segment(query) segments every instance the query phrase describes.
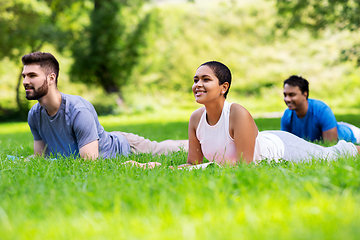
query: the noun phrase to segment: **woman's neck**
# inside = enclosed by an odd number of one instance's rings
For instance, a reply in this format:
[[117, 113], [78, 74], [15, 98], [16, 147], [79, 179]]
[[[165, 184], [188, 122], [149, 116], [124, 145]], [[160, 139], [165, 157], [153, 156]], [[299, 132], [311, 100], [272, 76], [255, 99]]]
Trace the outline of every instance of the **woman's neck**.
[[219, 120], [221, 116], [225, 101], [225, 97], [222, 101], [218, 101], [210, 103], [205, 105], [206, 111], [207, 116], [206, 117], [207, 123], [212, 126], [216, 124]]

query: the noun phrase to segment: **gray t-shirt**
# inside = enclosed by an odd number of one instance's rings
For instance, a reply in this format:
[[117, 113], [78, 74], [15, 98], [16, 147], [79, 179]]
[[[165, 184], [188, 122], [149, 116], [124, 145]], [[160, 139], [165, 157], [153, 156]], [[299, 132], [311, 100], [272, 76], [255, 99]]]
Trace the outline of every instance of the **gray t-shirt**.
[[62, 101], [59, 110], [55, 115], [50, 117], [42, 106], [38, 103], [33, 106], [29, 112], [28, 117], [28, 123], [35, 140], [43, 140], [47, 147], [45, 153], [47, 157], [51, 154], [54, 156], [63, 156], [67, 157], [72, 156], [76, 157], [79, 156], [79, 149], [85, 145], [94, 141], [99, 140], [99, 156], [105, 158], [114, 157], [117, 155], [123, 155], [128, 156], [130, 149], [129, 143], [123, 135], [112, 132], [106, 132], [99, 122], [97, 114], [92, 104], [79, 96], [65, 94], [61, 92]]

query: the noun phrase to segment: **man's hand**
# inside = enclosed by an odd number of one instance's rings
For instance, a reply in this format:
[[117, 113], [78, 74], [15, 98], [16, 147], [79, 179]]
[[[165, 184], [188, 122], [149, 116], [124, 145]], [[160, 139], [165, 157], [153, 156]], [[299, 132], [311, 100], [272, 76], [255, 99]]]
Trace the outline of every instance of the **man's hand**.
[[31, 155], [29, 156], [25, 158], [24, 157], [24, 161], [30, 161], [35, 157], [37, 156], [35, 155]]

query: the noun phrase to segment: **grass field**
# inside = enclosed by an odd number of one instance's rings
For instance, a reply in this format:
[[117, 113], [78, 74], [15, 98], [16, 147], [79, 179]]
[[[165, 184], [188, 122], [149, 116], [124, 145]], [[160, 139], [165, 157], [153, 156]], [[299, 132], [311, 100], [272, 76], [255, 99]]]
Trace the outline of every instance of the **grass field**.
[[[32, 154], [32, 137], [26, 123], [0, 123], [0, 239], [360, 239], [360, 168], [359, 159], [344, 158], [334, 162], [319, 161], [311, 163], [262, 163], [258, 165], [241, 165], [226, 168], [210, 167], [205, 170], [171, 170], [165, 166], [186, 162], [186, 153], [182, 152], [166, 156], [153, 157], [149, 155], [143, 155], [96, 161], [85, 161], [77, 159], [60, 159], [53, 161], [37, 158], [28, 162], [7, 159], [7, 155], [26, 156]], [[134, 132], [154, 140], [162, 140], [170, 138], [183, 139], [187, 138], [187, 120], [190, 113], [185, 112], [179, 115], [136, 115], [125, 117], [101, 117], [100, 121], [108, 131], [116, 130]], [[152, 161], [162, 162], [163, 166], [152, 169], [140, 169], [122, 165], [120, 163], [130, 159], [143, 162]], [[256, 120], [260, 130], [271, 129], [279, 129], [279, 118]], [[355, 115], [341, 115], [336, 119], [360, 124], [360, 117]]]

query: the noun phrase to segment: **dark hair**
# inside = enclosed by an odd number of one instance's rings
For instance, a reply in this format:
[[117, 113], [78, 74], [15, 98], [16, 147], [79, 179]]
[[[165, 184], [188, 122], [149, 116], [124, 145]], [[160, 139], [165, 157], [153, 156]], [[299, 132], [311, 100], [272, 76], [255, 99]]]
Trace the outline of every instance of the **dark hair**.
[[298, 86], [303, 94], [306, 92], [308, 93], [307, 96], [307, 100], [309, 95], [309, 83], [306, 79], [299, 76], [293, 75], [284, 81], [284, 87], [286, 83], [287, 84], [293, 86]]
[[56, 77], [55, 82], [57, 86], [57, 84], [59, 71], [59, 64], [57, 60], [51, 53], [39, 52], [34, 52], [26, 55], [22, 56], [22, 63], [23, 65], [27, 65], [38, 64], [44, 71], [47, 75], [53, 73], [55, 73]]
[[229, 90], [230, 89], [231, 81], [232, 78], [230, 69], [225, 65], [222, 63], [215, 61], [208, 61], [210, 62], [206, 62], [200, 65], [200, 67], [203, 66], [207, 66], [212, 69], [215, 75], [218, 79], [219, 81], [219, 85], [221, 85], [226, 82], [230, 83], [229, 84], [229, 86], [227, 90], [224, 94], [225, 99], [226, 98]]

